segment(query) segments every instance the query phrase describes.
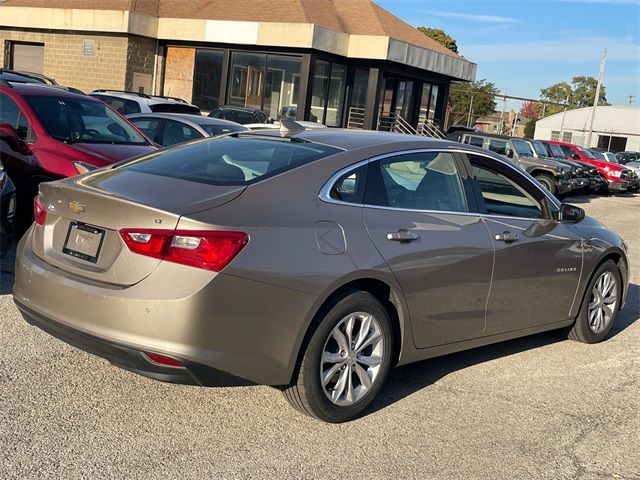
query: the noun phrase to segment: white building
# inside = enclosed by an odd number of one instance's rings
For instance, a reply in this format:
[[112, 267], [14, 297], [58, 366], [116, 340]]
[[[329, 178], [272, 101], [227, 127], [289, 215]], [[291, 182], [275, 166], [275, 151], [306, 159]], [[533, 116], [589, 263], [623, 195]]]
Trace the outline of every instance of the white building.
[[593, 110], [591, 107], [572, 110], [555, 114], [537, 121], [534, 138], [544, 140], [555, 140], [569, 142], [580, 146], [604, 148], [615, 152], [622, 151], [640, 151], [640, 107], [630, 106], [598, 106], [596, 111], [590, 145], [586, 145], [588, 137], [590, 118]]

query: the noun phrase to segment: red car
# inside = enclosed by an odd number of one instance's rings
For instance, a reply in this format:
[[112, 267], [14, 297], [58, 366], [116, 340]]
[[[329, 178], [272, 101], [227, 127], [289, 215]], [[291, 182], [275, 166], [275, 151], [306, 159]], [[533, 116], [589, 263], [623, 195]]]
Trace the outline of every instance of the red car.
[[588, 163], [596, 167], [605, 180], [609, 192], [621, 192], [627, 190], [629, 183], [624, 177], [625, 168], [619, 165], [597, 160], [592, 153], [586, 149], [570, 143], [557, 141], [545, 140], [546, 143], [555, 144], [561, 148], [567, 159], [572, 160], [577, 160]]
[[18, 196], [16, 218], [19, 230], [24, 230], [32, 221], [32, 204], [40, 183], [76, 175], [154, 150], [153, 144], [135, 127], [123, 117], [99, 100], [79, 93], [74, 93], [58, 87], [52, 86], [12, 83], [0, 81], [0, 159], [6, 171], [15, 183]]

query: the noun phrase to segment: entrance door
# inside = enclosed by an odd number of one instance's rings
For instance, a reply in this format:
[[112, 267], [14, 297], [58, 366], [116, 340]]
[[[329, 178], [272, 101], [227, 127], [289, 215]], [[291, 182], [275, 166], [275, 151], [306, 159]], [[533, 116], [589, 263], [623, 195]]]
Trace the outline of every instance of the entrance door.
[[262, 69], [251, 66], [248, 67], [245, 100], [245, 107], [249, 108], [262, 109], [262, 96], [263, 74]]
[[481, 215], [469, 213], [455, 157], [451, 152], [432, 152], [403, 153], [372, 162], [368, 166], [365, 197], [364, 222], [373, 242], [398, 280], [408, 304], [415, 345], [418, 349], [481, 337], [485, 327], [485, 307], [491, 281], [494, 252], [492, 242]]

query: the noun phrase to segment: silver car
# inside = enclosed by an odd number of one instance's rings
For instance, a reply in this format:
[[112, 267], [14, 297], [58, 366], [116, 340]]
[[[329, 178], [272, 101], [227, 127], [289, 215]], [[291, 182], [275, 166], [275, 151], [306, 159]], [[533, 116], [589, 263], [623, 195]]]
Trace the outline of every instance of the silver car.
[[392, 367], [551, 329], [563, 329], [570, 338], [587, 343], [600, 342], [609, 334], [628, 291], [629, 266], [624, 241], [577, 207], [561, 203], [528, 174], [493, 152], [456, 143], [396, 134], [325, 129], [293, 132], [250, 132], [194, 141], [80, 176], [42, 185], [34, 207], [35, 223], [18, 245], [14, 300], [27, 321], [66, 342], [100, 356], [123, 368], [158, 380], [208, 386], [262, 384], [279, 386], [296, 409], [330, 423], [356, 418], [375, 398]]
[[196, 139], [226, 134], [231, 132], [248, 131], [247, 127], [231, 121], [221, 119], [188, 114], [154, 113], [141, 113], [126, 116], [129, 120], [151, 140], [164, 147], [175, 145]]

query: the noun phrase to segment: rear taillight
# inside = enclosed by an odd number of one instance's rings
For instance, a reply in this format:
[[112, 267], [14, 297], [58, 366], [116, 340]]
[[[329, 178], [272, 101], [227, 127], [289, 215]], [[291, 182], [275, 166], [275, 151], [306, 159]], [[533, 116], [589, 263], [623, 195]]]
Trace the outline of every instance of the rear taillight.
[[178, 230], [128, 229], [121, 229], [120, 234], [130, 251], [135, 253], [176, 263], [219, 272], [229, 264], [248, 242], [248, 237], [246, 233], [229, 231], [200, 231]]
[[42, 202], [40, 195], [37, 195], [34, 199], [33, 212], [34, 210], [34, 219], [37, 225], [44, 225], [46, 218], [47, 214], [47, 210]]

